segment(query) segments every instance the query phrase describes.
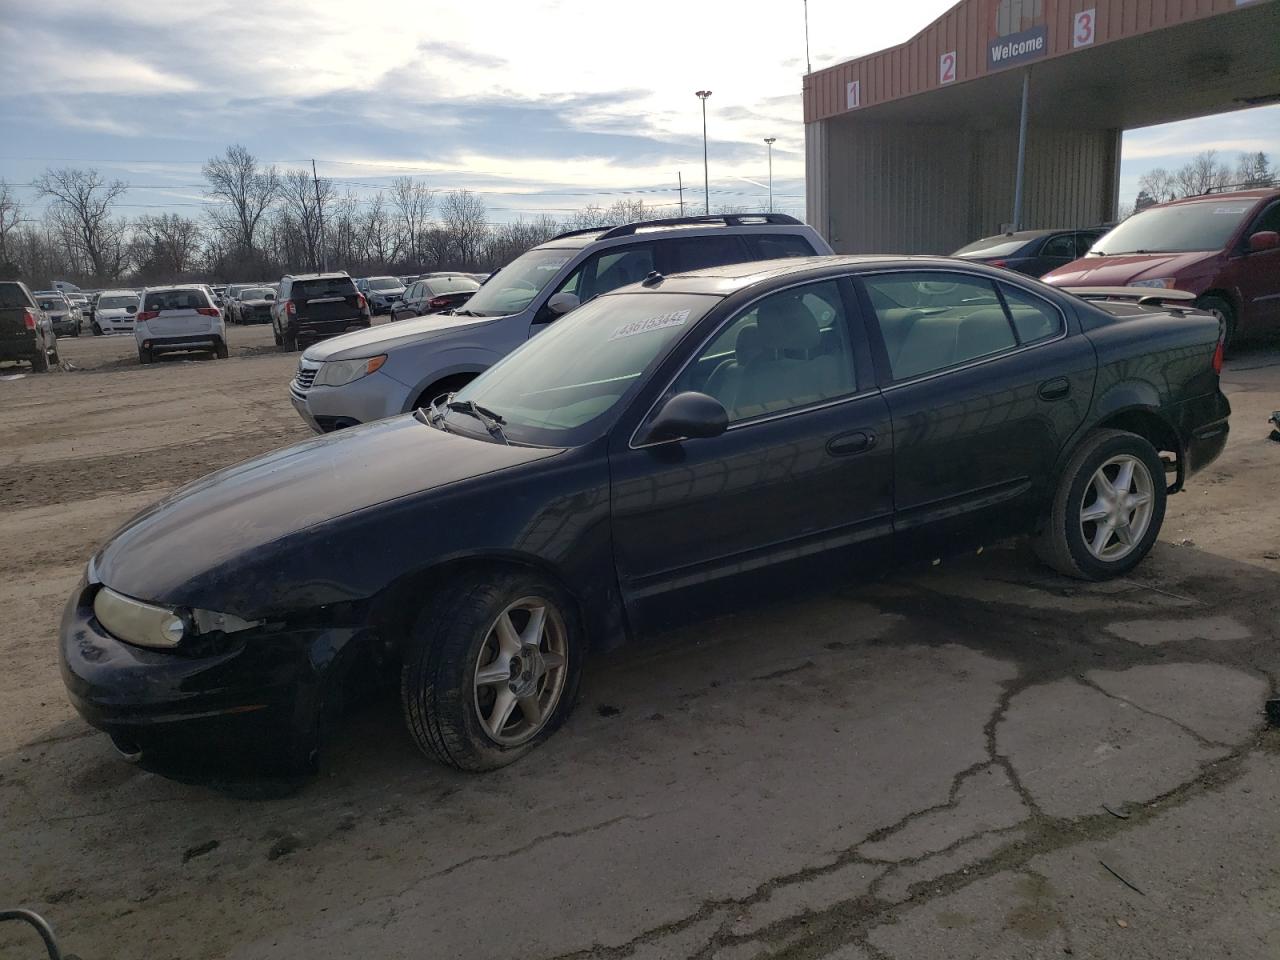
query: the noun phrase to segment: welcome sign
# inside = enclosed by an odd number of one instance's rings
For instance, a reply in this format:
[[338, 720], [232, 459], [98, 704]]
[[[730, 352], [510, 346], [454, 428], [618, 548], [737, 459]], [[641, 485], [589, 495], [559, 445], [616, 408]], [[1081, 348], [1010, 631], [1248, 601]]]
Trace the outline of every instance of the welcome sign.
[[1043, 57], [1048, 53], [1047, 28], [1043, 23], [1023, 31], [995, 38], [988, 41], [988, 70], [996, 70], [1029, 62]]

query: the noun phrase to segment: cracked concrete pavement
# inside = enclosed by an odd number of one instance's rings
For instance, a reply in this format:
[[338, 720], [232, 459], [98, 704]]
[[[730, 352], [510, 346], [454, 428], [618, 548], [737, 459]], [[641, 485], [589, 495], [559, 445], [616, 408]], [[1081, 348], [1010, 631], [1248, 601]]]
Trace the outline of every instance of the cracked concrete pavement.
[[[125, 517], [192, 473], [303, 435], [282, 391], [294, 359], [257, 350], [261, 328], [239, 329], [228, 363], [112, 367], [113, 342], [71, 342], [67, 355], [99, 370], [4, 384], [6, 398], [46, 426], [1, 428], [0, 499], [5, 502], [2, 648], [7, 654], [0, 729], [0, 904], [38, 908], [82, 958], [367, 957], [905, 960], [922, 957], [1268, 958], [1280, 957], [1280, 733], [1263, 729], [1262, 703], [1276, 689], [1280, 624], [1280, 518], [1274, 507], [1280, 445], [1266, 440], [1265, 415], [1280, 404], [1280, 356], [1258, 350], [1231, 364], [1226, 380], [1235, 410], [1228, 452], [1172, 501], [1161, 544], [1128, 580], [1082, 585], [1048, 573], [1018, 544], [998, 545], [976, 557], [686, 626], [591, 663], [576, 714], [544, 748], [512, 768], [476, 778], [433, 767], [413, 751], [392, 702], [376, 699], [352, 715], [318, 777], [290, 796], [257, 798], [164, 780], [125, 764], [64, 703], [51, 641], [59, 609], [92, 545]], [[152, 435], [124, 429], [129, 407], [168, 402], [173, 422]], [[31, 943], [21, 932], [0, 927], [0, 956]], [[95, 484], [74, 473], [81, 455], [96, 464]], [[153, 472], [171, 449], [173, 477]], [[36, 475], [51, 482], [37, 498], [28, 485]]]

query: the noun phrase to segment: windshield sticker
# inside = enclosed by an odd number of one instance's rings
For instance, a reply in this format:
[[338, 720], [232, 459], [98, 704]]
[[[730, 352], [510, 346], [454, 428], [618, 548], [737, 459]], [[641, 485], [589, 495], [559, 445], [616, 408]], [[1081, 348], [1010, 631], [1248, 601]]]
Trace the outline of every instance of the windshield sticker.
[[656, 330], [682, 325], [687, 322], [690, 314], [689, 308], [661, 315], [627, 323], [616, 329], [609, 339], [611, 341]]
[[1247, 207], [1218, 207], [1213, 210], [1214, 215], [1236, 215], [1245, 213], [1248, 209]]
[[547, 271], [553, 271], [558, 270], [570, 261], [570, 256], [558, 259], [549, 261], [545, 263], [535, 265], [537, 269]]

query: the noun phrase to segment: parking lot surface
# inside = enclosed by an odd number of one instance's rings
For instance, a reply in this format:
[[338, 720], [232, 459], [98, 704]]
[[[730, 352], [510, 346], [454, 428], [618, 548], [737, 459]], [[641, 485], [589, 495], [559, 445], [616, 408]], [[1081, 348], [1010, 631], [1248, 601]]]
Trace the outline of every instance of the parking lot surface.
[[[1280, 732], [1265, 730], [1263, 706], [1280, 673], [1280, 444], [1267, 439], [1266, 416], [1280, 404], [1280, 353], [1260, 348], [1232, 359], [1223, 382], [1235, 410], [1227, 452], [1171, 502], [1160, 544], [1128, 580], [1088, 585], [1052, 575], [1016, 543], [816, 597], [788, 598], [643, 641], [589, 664], [578, 708], [559, 735], [515, 766], [477, 777], [433, 766], [414, 751], [390, 696], [352, 714], [316, 779], [282, 798], [175, 783], [130, 766], [67, 705], [55, 660], [56, 620], [91, 551], [121, 522], [184, 481], [309, 435], [289, 405], [286, 387], [297, 357], [275, 350], [267, 327], [230, 328], [231, 360], [137, 364], [131, 338], [82, 338], [58, 344], [73, 369], [0, 383], [0, 537], [0, 823], [0, 906], [30, 906], [50, 918], [67, 948], [86, 959], [179, 957], [754, 958], [1259, 958], [1280, 957]], [[27, 932], [1, 929], [0, 956], [33, 954]]]

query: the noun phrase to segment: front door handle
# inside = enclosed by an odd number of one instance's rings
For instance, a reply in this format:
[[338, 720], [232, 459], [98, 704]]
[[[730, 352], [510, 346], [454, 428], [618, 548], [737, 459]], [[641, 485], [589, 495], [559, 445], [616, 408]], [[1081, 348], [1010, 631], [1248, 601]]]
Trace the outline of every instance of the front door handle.
[[870, 430], [860, 430], [839, 435], [831, 439], [827, 444], [827, 451], [832, 456], [843, 456], [861, 453], [870, 449], [876, 444], [876, 434]]
[[1048, 401], [1063, 399], [1069, 395], [1071, 387], [1069, 379], [1059, 377], [1051, 379], [1040, 384], [1038, 388], [1038, 396], [1042, 399]]

